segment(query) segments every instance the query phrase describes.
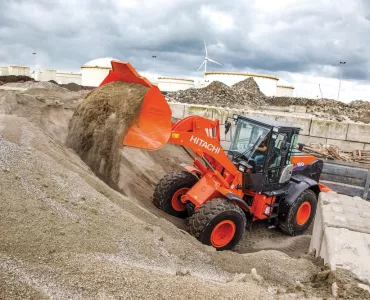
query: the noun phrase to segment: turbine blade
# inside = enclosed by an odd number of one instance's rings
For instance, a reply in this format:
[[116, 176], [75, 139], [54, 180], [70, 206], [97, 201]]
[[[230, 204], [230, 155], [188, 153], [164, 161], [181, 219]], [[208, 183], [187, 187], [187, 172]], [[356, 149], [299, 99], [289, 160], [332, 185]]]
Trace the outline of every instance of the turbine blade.
[[205, 49], [206, 57], [208, 57], [207, 46], [206, 45], [206, 41], [204, 40]]
[[223, 65], [213, 60], [208, 58], [208, 61], [215, 63], [219, 65]]
[[200, 66], [197, 71], [199, 71], [205, 63], [205, 59]]

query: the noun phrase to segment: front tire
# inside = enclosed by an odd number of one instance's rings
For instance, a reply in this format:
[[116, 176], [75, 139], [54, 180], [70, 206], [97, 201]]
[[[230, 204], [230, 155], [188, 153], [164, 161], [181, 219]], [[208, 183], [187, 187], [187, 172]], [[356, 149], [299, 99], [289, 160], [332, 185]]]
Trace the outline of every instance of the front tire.
[[180, 200], [182, 195], [184, 195], [198, 180], [195, 176], [190, 173], [186, 171], [181, 171], [179, 172], [173, 172], [168, 174], [163, 177], [157, 185], [154, 192], [152, 201], [155, 206], [167, 213], [176, 217], [182, 218], [186, 218], [188, 215], [186, 210]]
[[213, 246], [218, 250], [230, 250], [234, 248], [241, 239], [245, 231], [246, 223], [246, 216], [242, 209], [235, 204], [228, 200], [219, 198], [217, 198], [204, 203], [189, 219], [189, 232], [204, 244]]
[[308, 189], [303, 191], [296, 200], [290, 208], [287, 216], [285, 220], [280, 222], [279, 226], [282, 231], [292, 236], [299, 235], [305, 232], [311, 224], [313, 220], [316, 213], [317, 203], [317, 195], [312, 190]]

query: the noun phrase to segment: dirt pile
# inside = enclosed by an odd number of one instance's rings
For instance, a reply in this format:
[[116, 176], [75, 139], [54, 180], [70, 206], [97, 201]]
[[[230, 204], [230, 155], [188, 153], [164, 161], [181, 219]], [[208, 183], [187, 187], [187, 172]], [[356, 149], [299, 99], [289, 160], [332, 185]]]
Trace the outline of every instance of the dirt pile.
[[230, 88], [225, 84], [216, 81], [203, 88], [197, 89], [194, 88], [166, 94], [167, 100], [176, 102], [208, 105], [228, 107], [236, 107], [240, 108], [253, 103], [259, 103], [263, 100], [264, 96], [259, 89], [253, 78], [249, 78]]
[[132, 83], [118, 82], [113, 82], [97, 89], [90, 93], [85, 100], [77, 108], [70, 123], [69, 133], [67, 141], [67, 145], [76, 151], [92, 170], [106, 179], [112, 180], [114, 183], [118, 182], [120, 171], [119, 169], [121, 156], [120, 153], [120, 139], [125, 131], [132, 123], [139, 113], [141, 109], [141, 105], [148, 88], [142, 85]]
[[0, 76], [0, 85], [2, 85], [6, 83], [17, 82], [23, 82], [30, 81], [34, 81], [34, 79], [28, 76], [20, 75], [8, 75], [4, 76]]

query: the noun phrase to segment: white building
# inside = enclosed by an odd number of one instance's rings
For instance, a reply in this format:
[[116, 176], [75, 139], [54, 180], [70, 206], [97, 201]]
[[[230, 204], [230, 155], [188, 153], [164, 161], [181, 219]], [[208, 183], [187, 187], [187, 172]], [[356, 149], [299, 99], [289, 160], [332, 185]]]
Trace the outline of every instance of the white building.
[[194, 87], [194, 80], [181, 78], [162, 77], [158, 77], [157, 85], [161, 92], [172, 92], [180, 90], [183, 90]]
[[12, 65], [10, 66], [1, 66], [0, 69], [0, 74], [1, 76], [12, 75], [16, 75], [29, 76], [31, 75], [30, 68], [31, 67], [24, 66], [20, 66]]
[[277, 85], [276, 94], [277, 97], [293, 97], [294, 87], [289, 85]]
[[278, 78], [274, 76], [270, 75], [257, 74], [249, 73], [227, 72], [206, 72], [205, 75], [206, 85], [214, 81], [218, 81], [223, 83], [229, 86], [231, 86], [236, 83], [246, 79], [250, 77], [253, 77], [262, 92], [267, 96], [276, 96], [277, 84]]
[[56, 81], [56, 70], [54, 69], [37, 69], [36, 72], [33, 73], [33, 78], [37, 81], [49, 81], [51, 80]]
[[65, 72], [61, 72], [57, 71], [56, 74], [56, 82], [59, 84], [63, 84], [74, 83], [80, 85], [81, 85], [81, 73]]
[[111, 65], [111, 61], [117, 59], [113, 58], [105, 57], [107, 58], [100, 58], [92, 60], [88, 62], [81, 66], [81, 84], [84, 86], [89, 86], [94, 87], [98, 87], [108, 74], [111, 69], [112, 69]]

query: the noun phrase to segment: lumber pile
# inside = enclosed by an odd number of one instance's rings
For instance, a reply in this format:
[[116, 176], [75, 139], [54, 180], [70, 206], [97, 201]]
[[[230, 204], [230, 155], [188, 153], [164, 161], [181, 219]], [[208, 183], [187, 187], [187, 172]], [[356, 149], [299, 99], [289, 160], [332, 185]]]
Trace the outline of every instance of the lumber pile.
[[313, 155], [319, 158], [330, 160], [337, 160], [341, 161], [354, 162], [362, 164], [369, 165], [370, 167], [370, 150], [355, 150], [351, 152], [346, 152], [341, 150], [338, 146], [334, 145], [325, 144], [317, 143], [311, 143], [311, 144], [303, 146], [302, 151]]

